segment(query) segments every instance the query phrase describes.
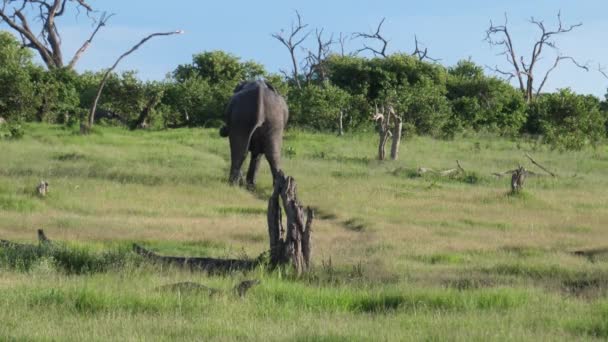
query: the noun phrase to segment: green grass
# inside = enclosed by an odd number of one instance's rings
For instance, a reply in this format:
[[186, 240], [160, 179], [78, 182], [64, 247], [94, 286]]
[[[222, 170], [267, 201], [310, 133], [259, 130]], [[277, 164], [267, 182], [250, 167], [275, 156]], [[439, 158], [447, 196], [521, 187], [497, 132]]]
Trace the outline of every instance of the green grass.
[[[0, 248], [0, 340], [288, 340], [311, 341], [402, 340], [600, 340], [608, 338], [608, 258], [604, 255], [585, 258], [572, 255], [572, 250], [608, 247], [608, 147], [562, 154], [527, 140], [516, 141], [477, 134], [446, 142], [418, 136], [403, 143], [399, 161], [375, 161], [377, 135], [365, 132], [342, 137], [291, 130], [285, 136], [283, 170], [297, 180], [299, 198], [318, 212], [313, 235], [313, 272], [297, 280], [288, 270], [209, 275], [149, 264], [129, 251], [134, 241], [164, 255], [254, 258], [267, 249], [266, 208], [272, 185], [267, 164], [263, 161], [255, 193], [226, 184], [230, 157], [227, 140], [221, 139], [215, 129], [185, 129], [157, 132], [132, 132], [103, 126], [86, 138], [60, 126], [30, 125], [23, 140], [0, 140], [0, 239], [35, 244], [35, 229], [42, 228], [59, 246], [21, 251]], [[510, 196], [508, 177], [498, 178], [491, 175], [522, 165], [542, 175], [524, 156], [527, 151], [560, 177], [528, 177], [524, 192]], [[190, 280], [220, 290], [219, 294], [158, 291], [159, 286]], [[467, 172], [449, 178], [430, 173], [418, 176], [418, 167], [440, 170], [455, 168], [458, 159]], [[235, 295], [231, 288], [244, 279], [258, 279], [262, 282], [243, 299]], [[33, 190], [42, 178], [50, 183], [50, 194], [40, 199]]]

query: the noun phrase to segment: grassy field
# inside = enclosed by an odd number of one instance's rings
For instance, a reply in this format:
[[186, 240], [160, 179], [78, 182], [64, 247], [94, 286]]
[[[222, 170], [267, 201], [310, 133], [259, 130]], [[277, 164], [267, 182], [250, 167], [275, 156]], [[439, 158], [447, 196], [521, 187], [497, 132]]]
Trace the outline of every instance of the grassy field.
[[[345, 340], [604, 340], [608, 338], [608, 251], [589, 258], [572, 255], [575, 250], [608, 247], [608, 147], [560, 154], [532, 141], [514, 141], [488, 136], [468, 136], [450, 142], [419, 137], [403, 142], [400, 161], [374, 161], [377, 137], [370, 133], [339, 137], [290, 130], [285, 138], [282, 169], [297, 180], [301, 202], [318, 210], [313, 234], [314, 272], [298, 280], [284, 272], [255, 271], [221, 276], [189, 272], [146, 263], [128, 251], [134, 241], [163, 254], [223, 257], [255, 257], [267, 248], [266, 205], [272, 187], [268, 166], [263, 162], [256, 192], [226, 185], [229, 162], [228, 143], [213, 130], [183, 129], [159, 132], [130, 132], [113, 128], [101, 128], [85, 138], [60, 127], [33, 124], [22, 141], [0, 141], [0, 239], [34, 243], [37, 228], [43, 228], [50, 238], [69, 245], [72, 254], [21, 260], [0, 249], [0, 340], [231, 340], [240, 339], [322, 341]], [[524, 194], [508, 195], [509, 179], [490, 175], [522, 165], [539, 174], [544, 173], [524, 158], [527, 151], [560, 177], [528, 177]], [[223, 290], [219, 293], [158, 291], [158, 286], [189, 280]], [[459, 159], [467, 174], [456, 177], [417, 176], [416, 168], [446, 169], [455, 167]], [[262, 282], [241, 299], [230, 290], [243, 279], [258, 279]], [[41, 178], [50, 182], [50, 194], [42, 200], [33, 190]]]

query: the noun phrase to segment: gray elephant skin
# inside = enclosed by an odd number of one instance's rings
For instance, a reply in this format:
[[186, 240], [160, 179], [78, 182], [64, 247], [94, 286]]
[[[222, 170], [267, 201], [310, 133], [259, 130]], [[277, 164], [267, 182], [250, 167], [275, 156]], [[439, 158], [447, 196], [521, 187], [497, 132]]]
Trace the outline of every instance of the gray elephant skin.
[[231, 164], [229, 178], [230, 184], [238, 184], [241, 179], [241, 167], [248, 153], [251, 152], [251, 159], [246, 179], [248, 186], [254, 186], [261, 156], [265, 156], [270, 166], [273, 182], [280, 168], [280, 158], [283, 132], [288, 120], [288, 107], [283, 97], [267, 82], [259, 80], [240, 83], [235, 89], [234, 93], [227, 107], [225, 119], [227, 124], [220, 129], [220, 136], [229, 138], [231, 155]]

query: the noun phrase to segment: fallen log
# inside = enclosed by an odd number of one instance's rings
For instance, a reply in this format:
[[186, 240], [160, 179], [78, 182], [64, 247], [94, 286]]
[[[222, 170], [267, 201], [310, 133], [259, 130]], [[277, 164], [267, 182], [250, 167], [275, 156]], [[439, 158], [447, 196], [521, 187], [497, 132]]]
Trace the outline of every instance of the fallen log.
[[552, 177], [556, 177], [558, 176], [554, 173], [550, 171], [546, 168], [534, 160], [530, 155], [531, 154], [525, 153], [526, 157], [535, 165], [542, 169], [544, 171], [551, 175]]
[[[187, 282], [182, 282], [160, 286], [154, 289], [158, 291], [168, 292], [191, 293], [196, 293], [207, 292], [209, 296], [211, 296], [222, 293], [227, 292], [220, 289], [209, 287], [205, 285], [194, 282], [186, 281]], [[246, 280], [241, 282], [235, 286], [232, 290], [233, 293], [241, 297], [244, 297], [248, 291], [250, 289], [254, 286], [259, 284], [261, 281], [255, 280]]]
[[462, 166], [459, 160], [456, 160], [457, 166], [457, 168], [448, 169], [444, 170], [437, 171], [431, 168], [419, 167], [417, 170], [418, 176], [421, 176], [427, 173], [433, 173], [438, 175], [441, 176], [447, 177], [458, 174], [465, 174], [466, 172]]
[[137, 244], [133, 244], [133, 248], [134, 252], [154, 262], [174, 265], [187, 268], [194, 270], [206, 271], [210, 273], [222, 273], [243, 270], [252, 270], [260, 264], [259, 258], [255, 260], [239, 259], [221, 259], [201, 257], [162, 256]]
[[587, 258], [590, 262], [595, 262], [597, 256], [604, 255], [604, 254], [608, 255], [608, 248], [603, 248], [599, 247], [601, 248], [593, 248], [589, 249], [572, 251], [571, 254], [575, 255], [576, 256], [583, 257]]
[[41, 247], [46, 246], [51, 244], [51, 240], [48, 239], [42, 229], [38, 229], [37, 232], [39, 245], [17, 243], [12, 241], [0, 239], [0, 247], [13, 249], [20, 250], [25, 250], [36, 251], [41, 249]]

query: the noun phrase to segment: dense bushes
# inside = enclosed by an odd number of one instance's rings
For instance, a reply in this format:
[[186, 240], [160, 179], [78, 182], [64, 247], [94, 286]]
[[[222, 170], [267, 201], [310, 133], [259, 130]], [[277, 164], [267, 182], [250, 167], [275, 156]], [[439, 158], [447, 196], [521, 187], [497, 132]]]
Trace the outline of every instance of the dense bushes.
[[[333, 131], [338, 128], [340, 116], [346, 131], [372, 125], [371, 119], [373, 108], [390, 102], [404, 121], [404, 129], [411, 133], [450, 137], [463, 130], [485, 131], [511, 136], [522, 133], [545, 136], [547, 142], [560, 149], [577, 149], [600, 142], [608, 132], [608, 105], [592, 96], [577, 95], [568, 90], [542, 95], [529, 104], [525, 103], [522, 93], [505, 81], [484, 74], [483, 68], [468, 60], [459, 61], [455, 66], [447, 68], [435, 63], [428, 63], [406, 54], [396, 54], [383, 58], [332, 55], [323, 63], [323, 74], [302, 79], [301, 88], [288, 78], [267, 72], [262, 65], [251, 61], [242, 62], [237, 56], [221, 51], [212, 51], [194, 55], [191, 63], [178, 66], [165, 81], [142, 81], [134, 71], [110, 74], [96, 114], [97, 121], [132, 127], [165, 128], [187, 126], [209, 127], [221, 124], [226, 106], [236, 86], [245, 79], [264, 78], [286, 97], [290, 110], [290, 126], [298, 126], [316, 130]], [[31, 51], [21, 48], [14, 36], [0, 31], [0, 117], [17, 124], [22, 120], [70, 124], [78, 123], [87, 114], [104, 72], [87, 72], [80, 74], [63, 69], [47, 71], [33, 63]]]
[[481, 67], [468, 60], [458, 61], [456, 66], [449, 68], [448, 89], [447, 96], [452, 105], [454, 125], [464, 128], [470, 128], [476, 130], [485, 129], [502, 134], [512, 135], [518, 133], [526, 121], [526, 109], [523, 94], [505, 82], [496, 78], [485, 76]]
[[14, 121], [33, 118], [36, 106], [34, 91], [34, 83], [32, 80], [32, 70], [34, 66], [31, 61], [32, 57], [31, 51], [25, 49], [21, 49], [20, 45], [14, 37], [6, 32], [0, 32], [0, 117], [4, 117], [5, 120]]
[[529, 118], [527, 128], [530, 132], [544, 135], [548, 143], [559, 149], [580, 149], [587, 145], [596, 145], [606, 135], [606, 115], [600, 111], [600, 101], [593, 96], [578, 95], [567, 89], [563, 89], [555, 93], [542, 95], [529, 106]]

